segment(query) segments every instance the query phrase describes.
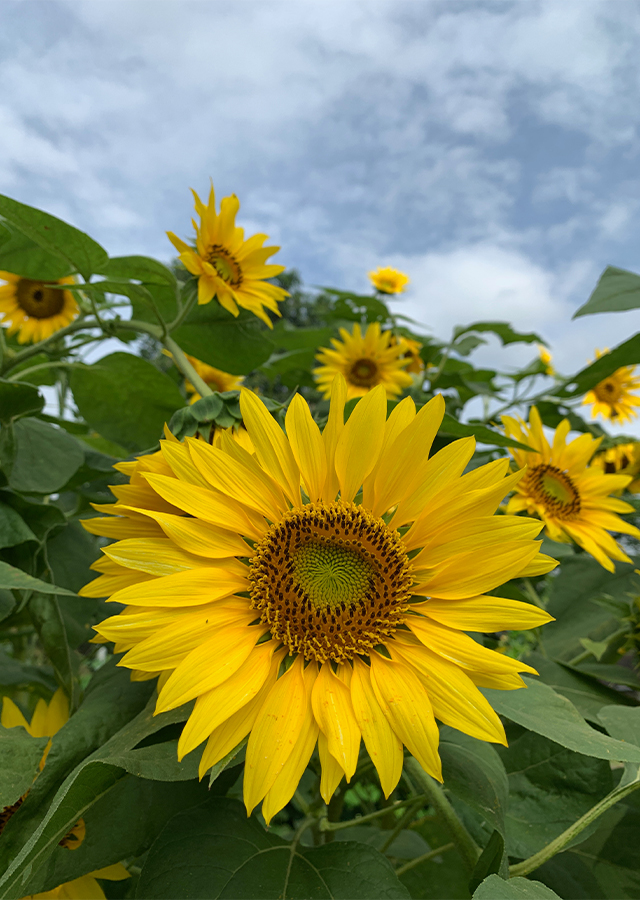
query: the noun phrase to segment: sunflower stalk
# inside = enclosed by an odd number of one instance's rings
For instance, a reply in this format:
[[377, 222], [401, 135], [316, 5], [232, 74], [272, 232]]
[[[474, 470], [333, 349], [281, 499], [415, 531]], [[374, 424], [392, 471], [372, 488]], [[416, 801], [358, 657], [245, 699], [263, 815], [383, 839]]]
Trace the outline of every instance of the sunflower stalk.
[[405, 768], [408, 772], [412, 781], [418, 784], [425, 794], [428, 801], [443, 821], [469, 871], [473, 871], [481, 852], [473, 839], [456, 814], [441, 788], [431, 776], [426, 773], [416, 759], [410, 757], [405, 760]]
[[510, 878], [528, 875], [562, 851], [570, 842], [614, 805], [640, 787], [640, 769], [635, 779], [627, 784], [616, 788], [561, 834], [540, 851], [522, 862], [510, 867], [509, 872]]
[[94, 320], [88, 320], [82, 314], [67, 326], [58, 330], [48, 337], [39, 342], [33, 344], [27, 348], [10, 356], [5, 354], [6, 357], [0, 369], [0, 375], [4, 375], [11, 370], [25, 361], [43, 352], [50, 344], [58, 341], [67, 335], [80, 330], [99, 327], [99, 323]]
[[453, 841], [432, 850], [418, 857], [395, 869], [396, 876], [399, 877], [406, 872], [417, 866], [434, 858], [456, 847]]
[[426, 794], [417, 797], [413, 796], [404, 800], [398, 801], [392, 805], [365, 815], [354, 818], [345, 822], [332, 822], [325, 816], [321, 817], [319, 826], [320, 832], [336, 831], [360, 825], [363, 823], [376, 819], [388, 814], [393, 811], [409, 806], [414, 806], [419, 802], [422, 806], [430, 797]]

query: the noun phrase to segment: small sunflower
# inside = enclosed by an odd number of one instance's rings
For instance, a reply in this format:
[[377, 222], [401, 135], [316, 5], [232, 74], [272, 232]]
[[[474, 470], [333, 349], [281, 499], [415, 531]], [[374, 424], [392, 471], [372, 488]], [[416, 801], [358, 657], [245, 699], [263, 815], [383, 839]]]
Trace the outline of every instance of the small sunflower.
[[382, 293], [389, 294], [395, 294], [403, 292], [410, 280], [407, 275], [391, 267], [378, 267], [378, 269], [368, 273], [371, 281], [375, 288]]
[[76, 280], [71, 276], [50, 282], [46, 282], [24, 278], [9, 272], [0, 271], [0, 279], [7, 283], [0, 285], [0, 324], [6, 326], [8, 335], [18, 333], [18, 342], [22, 344], [30, 342], [35, 343], [49, 337], [72, 322], [79, 315], [79, 309], [72, 293], [55, 287], [53, 285], [74, 284]]
[[568, 443], [566, 439], [570, 430], [569, 420], [565, 419], [558, 425], [551, 444], [546, 438], [538, 411], [532, 406], [528, 425], [521, 420], [506, 416], [502, 418], [506, 435], [535, 449], [533, 453], [513, 448], [509, 451], [518, 467], [528, 466], [525, 476], [515, 487], [515, 494], [508, 503], [507, 513], [525, 511], [542, 519], [551, 540], [568, 543], [573, 540], [609, 571], [614, 572], [614, 560], [632, 562], [608, 531], [640, 537], [640, 530], [619, 517], [618, 513], [634, 512], [632, 506], [610, 495], [628, 486], [632, 479], [627, 475], [603, 474], [602, 469], [589, 464], [602, 439], [595, 439], [589, 434], [583, 434]]
[[122, 864], [117, 863], [92, 872], [66, 883], [60, 885], [53, 889], [24, 897], [22, 900], [106, 900], [106, 896], [100, 884], [96, 879], [104, 879], [110, 881], [120, 881], [130, 877], [130, 874]]
[[[207, 364], [188, 354], [187, 358], [203, 381], [214, 390], [221, 393], [228, 391], [239, 390], [244, 380], [244, 376], [236, 376], [218, 369]], [[201, 398], [201, 396], [189, 381], [185, 379], [185, 389], [191, 395], [189, 399], [191, 405]]]
[[322, 365], [312, 370], [319, 389], [326, 399], [330, 399], [332, 382], [339, 374], [345, 378], [348, 390], [347, 399], [363, 396], [378, 385], [384, 386], [388, 399], [396, 399], [404, 389], [412, 384], [412, 380], [406, 369], [410, 362], [401, 343], [397, 342], [391, 331], [381, 332], [379, 323], [370, 324], [363, 336], [360, 325], [356, 323], [351, 334], [344, 328], [339, 329], [342, 340], [330, 339], [334, 349], [322, 347], [316, 358]]
[[423, 345], [419, 341], [403, 336], [395, 339], [404, 349], [404, 358], [409, 360], [406, 371], [413, 374], [422, 374], [425, 370], [425, 365], [420, 354]]
[[192, 190], [195, 201], [195, 208], [200, 218], [199, 226], [192, 220], [196, 235], [196, 248], [191, 247], [170, 231], [166, 234], [179, 252], [179, 257], [189, 272], [198, 277], [198, 304], [208, 304], [215, 296], [221, 305], [234, 316], [238, 316], [240, 307], [248, 310], [261, 319], [271, 328], [272, 324], [266, 309], [280, 316], [277, 303], [289, 295], [287, 291], [265, 280], [272, 278], [284, 271], [284, 266], [265, 263], [267, 259], [278, 251], [278, 247], [262, 247], [268, 235], [256, 234], [245, 241], [244, 230], [234, 225], [239, 206], [238, 198], [234, 195], [223, 198], [220, 205], [220, 212], [216, 213], [214, 189], [212, 185], [207, 206], [203, 204], [198, 195]]
[[[583, 405], [593, 405], [591, 413], [592, 419], [596, 419], [598, 415], [617, 423], [631, 421], [639, 415], [634, 407], [640, 406], [640, 397], [632, 392], [640, 389], [640, 377], [635, 374], [635, 366], [626, 366], [618, 369], [611, 375], [599, 382], [583, 399]], [[606, 347], [604, 351], [595, 350], [597, 359], [609, 352]]]
[[524, 685], [519, 673], [535, 671], [523, 662], [489, 650], [463, 632], [534, 628], [551, 618], [537, 606], [484, 594], [515, 576], [548, 572], [557, 564], [539, 553], [539, 521], [492, 513], [523, 474], [508, 475], [506, 458], [462, 474], [475, 449], [472, 437], [453, 442], [429, 458], [429, 450], [445, 413], [443, 396], [437, 396], [417, 412], [411, 397], [396, 406], [387, 420], [386, 390], [380, 385], [359, 401], [345, 425], [346, 383], [335, 378], [327, 427], [321, 433], [301, 395], [294, 396], [286, 415], [286, 435], [255, 393], [241, 391], [241, 412], [256, 454], [248, 453], [224, 433], [219, 448], [197, 440], [161, 441], [161, 452], [137, 485], [117, 487], [116, 516], [86, 523], [91, 531], [125, 538], [103, 549], [107, 565], [101, 576], [81, 590], [85, 596], [106, 596], [126, 609], [96, 626], [100, 635], [126, 654], [118, 664], [159, 677], [158, 714], [196, 699], [179, 741], [179, 758], [206, 742], [200, 765], [201, 777], [248, 736], [243, 792], [249, 813], [260, 801], [267, 821], [290, 800], [317, 744], [322, 773], [320, 792], [327, 803], [344, 775], [349, 780], [355, 772], [362, 739], [376, 767], [386, 797], [401, 778], [404, 744], [428, 773], [442, 780], [435, 718], [480, 739], [505, 743], [504, 726], [477, 686], [514, 689]]
[[556, 373], [552, 363], [552, 354], [542, 345], [538, 345], [538, 352], [540, 360], [545, 367], [545, 374], [549, 376], [554, 376]]
[[618, 474], [631, 476], [634, 480], [625, 487], [631, 493], [636, 493], [640, 488], [640, 450], [640, 442], [632, 441], [612, 446], [605, 450], [596, 453], [592, 460], [591, 465], [600, 469], [606, 474]]

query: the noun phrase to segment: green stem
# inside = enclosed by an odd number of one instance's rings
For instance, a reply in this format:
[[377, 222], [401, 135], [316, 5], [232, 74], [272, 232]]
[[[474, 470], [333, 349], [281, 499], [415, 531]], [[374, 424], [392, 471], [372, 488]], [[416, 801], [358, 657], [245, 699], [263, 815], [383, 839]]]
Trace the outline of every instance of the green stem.
[[169, 332], [173, 331], [176, 328], [185, 320], [195, 303], [198, 295], [194, 292], [184, 305], [179, 308], [178, 314], [172, 322], [168, 324], [167, 328]]
[[[585, 649], [585, 650], [572, 659], [566, 664], [570, 666], [576, 666], [583, 662], [591, 656], [594, 656], [593, 652]], [[610, 644], [615, 640], [627, 634], [629, 629], [628, 627], [624, 627], [611, 634], [606, 640], [608, 645]]]
[[396, 809], [415, 804], [419, 800], [422, 805], [428, 798], [426, 794], [419, 797], [411, 797], [405, 800], [399, 801], [381, 810], [376, 810], [375, 812], [355, 818], [346, 822], [332, 822], [326, 817], [321, 818], [319, 827], [321, 832], [342, 830], [348, 828], [356, 826], [388, 814]]
[[417, 783], [427, 796], [429, 802], [443, 821], [458, 849], [470, 873], [474, 868], [480, 855], [480, 850], [471, 836], [457, 816], [439, 784], [423, 770], [417, 760], [409, 756], [405, 761], [405, 767], [408, 771], [411, 779]]
[[6, 360], [0, 371], [2, 375], [19, 365], [30, 358], [37, 355], [45, 349], [48, 345], [57, 341], [67, 335], [83, 329], [94, 328], [99, 327], [99, 323], [94, 320], [87, 320], [84, 316], [80, 316], [67, 326], [57, 331], [45, 339], [15, 354]]
[[400, 818], [382, 846], [379, 848], [381, 853], [385, 853], [395, 840], [400, 833], [408, 824], [416, 814], [424, 806], [424, 799], [418, 798], [414, 804], [410, 806]]
[[40, 370], [51, 368], [62, 368], [60, 369], [82, 367], [85, 365], [77, 362], [54, 362], [52, 361], [29, 367], [20, 371], [7, 379], [9, 381], [21, 380], [28, 375]]
[[613, 790], [590, 810], [560, 835], [540, 851], [522, 862], [510, 867], [509, 877], [525, 876], [534, 871], [561, 851], [579, 834], [600, 816], [619, 801], [640, 787], [640, 776], [633, 781]]
[[202, 397], [208, 396], [214, 393], [207, 383], [202, 379], [177, 343], [167, 334], [163, 341], [166, 348], [171, 354], [174, 362], [183, 375], [193, 386]]
[[398, 877], [413, 868], [455, 847], [455, 843], [448, 843], [426, 853], [408, 862], [399, 868], [395, 869], [395, 873]]

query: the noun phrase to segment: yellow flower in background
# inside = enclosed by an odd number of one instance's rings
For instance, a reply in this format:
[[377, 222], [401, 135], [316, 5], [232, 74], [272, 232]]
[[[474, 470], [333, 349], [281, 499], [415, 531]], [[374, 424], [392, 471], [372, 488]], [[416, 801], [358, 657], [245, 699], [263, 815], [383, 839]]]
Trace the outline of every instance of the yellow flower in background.
[[[2, 709], [0, 716], [0, 724], [5, 728], [21, 726], [33, 737], [53, 737], [68, 720], [69, 716], [69, 706], [67, 697], [62, 689], [58, 688], [48, 704], [44, 699], [39, 698], [30, 722], [28, 722], [16, 704], [7, 696], [3, 696]], [[44, 751], [40, 764], [40, 771], [43, 768], [51, 745], [50, 740]]]
[[[586, 395], [583, 401], [583, 405], [593, 405], [591, 415], [594, 420], [598, 415], [617, 423], [634, 420], [638, 414], [635, 407], [640, 406], [640, 397], [632, 392], [640, 389], [640, 377], [635, 374], [635, 366], [626, 366], [618, 369], [611, 375], [600, 382], [590, 391]], [[609, 352], [606, 347], [604, 351], [595, 350], [597, 359]]]
[[345, 378], [348, 390], [347, 399], [363, 396], [376, 386], [383, 385], [388, 399], [395, 399], [413, 382], [406, 369], [410, 361], [405, 355], [405, 349], [390, 331], [381, 332], [379, 323], [369, 324], [363, 336], [359, 323], [355, 324], [351, 334], [344, 328], [339, 329], [342, 340], [331, 338], [333, 349], [321, 348], [316, 358], [322, 365], [312, 370], [319, 389], [326, 400], [330, 398], [333, 381], [339, 374]]
[[631, 476], [634, 480], [625, 487], [631, 493], [637, 492], [640, 488], [640, 478], [636, 477], [640, 474], [640, 442], [633, 441], [615, 445], [605, 450], [596, 453], [590, 465], [600, 469], [606, 474], [618, 474]]
[[49, 337], [72, 322], [80, 313], [72, 292], [53, 287], [53, 285], [74, 284], [76, 280], [72, 276], [49, 282], [37, 281], [0, 270], [0, 280], [7, 283], [0, 285], [0, 325], [6, 325], [8, 335], [18, 333], [18, 342], [22, 344], [30, 342], [35, 343]]
[[554, 376], [556, 373], [554, 368], [551, 363], [552, 363], [552, 354], [545, 347], [541, 345], [537, 345], [538, 347], [539, 358], [545, 367], [545, 373], [549, 376]]
[[248, 310], [261, 319], [271, 328], [272, 324], [266, 310], [280, 316], [277, 303], [289, 295], [287, 291], [266, 281], [284, 271], [284, 266], [266, 264], [266, 260], [278, 251], [278, 247], [263, 247], [268, 235], [256, 234], [245, 241], [244, 230], [234, 225], [239, 206], [238, 198], [234, 195], [223, 198], [220, 204], [220, 213], [216, 213], [214, 189], [212, 185], [207, 206], [203, 204], [198, 195], [192, 190], [195, 201], [195, 208], [200, 218], [200, 226], [193, 221], [196, 237], [195, 250], [170, 231], [166, 234], [179, 252], [179, 257], [189, 272], [198, 277], [198, 304], [208, 304], [215, 296], [221, 305], [234, 316], [238, 316], [240, 307]]
[[602, 469], [588, 464], [603, 439], [595, 439], [589, 434], [584, 434], [567, 443], [570, 426], [568, 419], [563, 420], [555, 431], [552, 443], [545, 436], [538, 410], [531, 407], [528, 426], [523, 420], [502, 416], [505, 432], [508, 436], [533, 448], [535, 453], [513, 448], [509, 450], [518, 467], [528, 466], [526, 474], [515, 487], [515, 494], [507, 505], [507, 513], [527, 512], [544, 520], [548, 536], [553, 540], [563, 542], [574, 541], [609, 571], [616, 569], [612, 560], [632, 561], [608, 532], [612, 531], [640, 538], [640, 531], [617, 514], [633, 512], [633, 506], [610, 495], [628, 486], [632, 479], [627, 475], [603, 474]]
[[396, 294], [404, 291], [410, 280], [407, 275], [397, 270], [390, 267], [378, 267], [378, 269], [368, 273], [373, 286], [380, 292], [388, 294]]
[[[201, 361], [194, 357], [187, 355], [187, 358], [203, 381], [214, 390], [221, 393], [234, 390], [239, 390], [244, 380], [244, 376], [236, 376], [213, 367]], [[201, 396], [189, 381], [185, 380], [185, 388], [188, 393], [192, 395], [189, 399], [191, 405], [201, 398]]]
[[24, 897], [22, 900], [106, 900], [106, 896], [102, 888], [96, 879], [98, 878], [113, 881], [119, 881], [130, 877], [130, 874], [122, 864], [118, 863], [95, 871], [63, 884], [51, 890]]
[[246, 452], [225, 433], [218, 448], [194, 439], [161, 442], [161, 457], [139, 478], [147, 484], [114, 487], [139, 532], [103, 549], [109, 569], [80, 593], [124, 604], [126, 609], [96, 626], [99, 634], [126, 654], [118, 665], [160, 675], [156, 713], [196, 701], [178, 743], [179, 758], [205, 743], [200, 776], [248, 737], [243, 792], [249, 813], [260, 802], [267, 823], [290, 800], [317, 744], [322, 768], [321, 793], [327, 803], [343, 777], [353, 777], [363, 739], [387, 798], [401, 777], [404, 744], [428, 773], [441, 780], [436, 718], [479, 739], [505, 743], [503, 725], [477, 686], [512, 689], [524, 686], [519, 673], [534, 671], [525, 663], [487, 649], [463, 632], [534, 628], [551, 618], [536, 606], [484, 594], [516, 576], [549, 572], [557, 563], [539, 553], [539, 521], [492, 513], [522, 475], [507, 475], [507, 458], [462, 474], [474, 451], [473, 438], [458, 439], [429, 458], [429, 451], [445, 412], [443, 396], [436, 396], [418, 412], [411, 397], [396, 405], [387, 421], [387, 395], [380, 385], [359, 401], [345, 425], [346, 382], [340, 377], [334, 380], [328, 424], [321, 433], [301, 395], [294, 396], [286, 415], [286, 434], [254, 393], [241, 391], [241, 411], [256, 454]]
[[403, 349], [403, 357], [409, 361], [405, 371], [414, 374], [419, 374], [423, 373], [425, 369], [425, 365], [420, 355], [420, 352], [423, 346], [419, 341], [404, 336], [394, 335], [391, 339], [391, 345], [399, 344]]

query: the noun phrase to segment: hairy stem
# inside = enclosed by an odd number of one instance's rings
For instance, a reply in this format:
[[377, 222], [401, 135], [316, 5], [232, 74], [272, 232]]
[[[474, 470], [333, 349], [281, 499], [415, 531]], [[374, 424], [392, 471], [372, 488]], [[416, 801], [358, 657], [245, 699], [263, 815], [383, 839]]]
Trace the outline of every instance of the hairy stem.
[[620, 800], [640, 787], [640, 774], [633, 781], [612, 791], [572, 825], [540, 851], [522, 862], [510, 867], [509, 873], [510, 877], [525, 876], [531, 873], [564, 849], [571, 841], [600, 816]]
[[409, 756], [405, 761], [405, 766], [412, 780], [418, 784], [437, 813], [443, 821], [470, 872], [474, 869], [480, 854], [480, 850], [471, 836], [457, 816], [439, 784], [423, 770], [418, 761]]

